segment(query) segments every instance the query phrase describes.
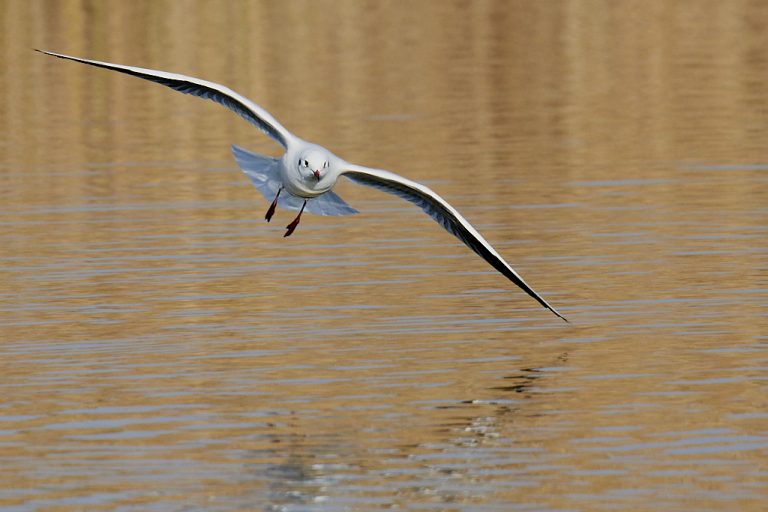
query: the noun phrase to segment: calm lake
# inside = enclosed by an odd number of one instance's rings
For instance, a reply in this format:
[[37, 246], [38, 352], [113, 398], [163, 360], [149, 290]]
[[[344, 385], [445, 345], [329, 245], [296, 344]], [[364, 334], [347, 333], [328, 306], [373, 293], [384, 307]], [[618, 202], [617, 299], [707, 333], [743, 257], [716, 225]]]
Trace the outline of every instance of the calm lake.
[[[287, 1], [7, 1], [0, 3], [0, 387], [0, 509], [10, 511], [337, 511], [348, 510], [521, 511], [764, 511], [768, 500], [768, 3], [748, 1]], [[305, 216], [293, 237], [281, 236], [295, 213], [279, 210], [270, 224], [263, 220], [268, 204], [237, 167], [229, 145], [279, 156], [280, 146], [222, 107], [142, 80], [34, 53], [33, 48], [192, 75], [227, 85], [267, 109], [290, 130], [353, 162], [388, 169], [429, 186], [459, 209], [536, 290], [571, 320], [566, 324], [532, 300], [410, 203], [342, 179], [335, 191], [362, 213], [346, 217]]]

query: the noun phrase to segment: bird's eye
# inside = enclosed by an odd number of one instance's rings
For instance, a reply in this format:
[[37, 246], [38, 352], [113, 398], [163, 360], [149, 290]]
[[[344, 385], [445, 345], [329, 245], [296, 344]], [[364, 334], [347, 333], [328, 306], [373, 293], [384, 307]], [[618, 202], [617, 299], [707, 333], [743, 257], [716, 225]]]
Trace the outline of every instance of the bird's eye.
[[327, 160], [325, 163], [324, 161], [323, 168], [327, 168], [329, 164], [328, 164]]
[[304, 167], [308, 167], [309, 165], [308, 161], [306, 160], [304, 160], [303, 163]]

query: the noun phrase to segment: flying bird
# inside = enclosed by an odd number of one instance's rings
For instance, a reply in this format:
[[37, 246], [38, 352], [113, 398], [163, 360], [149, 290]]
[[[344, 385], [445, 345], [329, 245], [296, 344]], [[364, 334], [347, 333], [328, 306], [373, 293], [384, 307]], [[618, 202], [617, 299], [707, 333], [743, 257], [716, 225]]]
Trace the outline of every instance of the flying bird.
[[523, 279], [458, 211], [430, 188], [391, 172], [349, 163], [323, 147], [303, 140], [287, 130], [268, 112], [253, 102], [225, 86], [185, 75], [76, 57], [42, 50], [35, 50], [45, 54], [123, 73], [158, 83], [183, 93], [211, 100], [224, 106], [245, 119], [286, 149], [282, 157], [276, 158], [251, 152], [233, 144], [232, 151], [239, 166], [270, 204], [265, 216], [266, 221], [271, 221], [277, 207], [299, 212], [286, 228], [285, 238], [295, 231], [305, 210], [318, 215], [337, 216], [359, 213], [332, 191], [339, 177], [343, 176], [358, 184], [369, 186], [400, 197], [416, 205], [508, 279], [518, 286], [539, 303], [564, 321], [568, 320], [531, 288]]

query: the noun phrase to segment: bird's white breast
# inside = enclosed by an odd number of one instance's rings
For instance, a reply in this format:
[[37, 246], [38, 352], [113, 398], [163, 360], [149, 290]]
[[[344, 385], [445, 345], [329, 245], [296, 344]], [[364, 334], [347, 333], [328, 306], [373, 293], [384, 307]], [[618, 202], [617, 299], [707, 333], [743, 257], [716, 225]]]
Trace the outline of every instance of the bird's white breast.
[[288, 191], [294, 195], [305, 198], [311, 198], [316, 197], [330, 190], [336, 182], [335, 177], [328, 173], [318, 181], [313, 175], [305, 176], [302, 175], [295, 161], [295, 156], [288, 150], [280, 161], [279, 173], [284, 186]]

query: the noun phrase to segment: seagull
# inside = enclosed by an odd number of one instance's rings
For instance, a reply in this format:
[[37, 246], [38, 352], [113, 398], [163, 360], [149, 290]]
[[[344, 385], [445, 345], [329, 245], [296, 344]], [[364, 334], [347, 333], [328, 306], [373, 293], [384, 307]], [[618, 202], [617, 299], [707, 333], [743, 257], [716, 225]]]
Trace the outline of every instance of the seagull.
[[119, 72], [155, 82], [180, 92], [211, 100], [224, 106], [245, 119], [283, 147], [285, 151], [280, 159], [251, 152], [235, 145], [231, 148], [238, 165], [270, 203], [265, 218], [269, 223], [278, 207], [299, 212], [286, 227], [284, 238], [294, 233], [305, 210], [318, 215], [337, 216], [359, 213], [332, 191], [339, 177], [343, 176], [358, 184], [369, 186], [397, 196], [419, 207], [439, 224], [544, 307], [566, 322], [566, 318], [562, 315], [529, 286], [523, 279], [461, 214], [445, 200], [429, 188], [391, 172], [349, 163], [323, 147], [303, 140], [286, 129], [268, 112], [247, 98], [220, 84], [180, 74], [82, 58], [41, 50], [35, 50], [48, 55]]

